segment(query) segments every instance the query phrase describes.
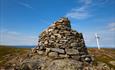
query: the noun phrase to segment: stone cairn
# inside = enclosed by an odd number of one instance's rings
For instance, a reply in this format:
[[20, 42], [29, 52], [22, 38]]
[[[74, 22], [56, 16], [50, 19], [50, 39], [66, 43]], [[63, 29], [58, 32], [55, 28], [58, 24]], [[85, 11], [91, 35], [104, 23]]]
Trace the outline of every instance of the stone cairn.
[[88, 62], [90, 63], [92, 61], [90, 56], [87, 51], [87, 49], [85, 45], [84, 39], [82, 33], [78, 33], [78, 32], [72, 29], [71, 28], [70, 21], [68, 20], [69, 19], [64, 17], [55, 22], [40, 34], [38, 42], [38, 46], [37, 47], [32, 49], [32, 52], [36, 53], [40, 55], [43, 55], [54, 58], [69, 58], [74, 59], [79, 61]]

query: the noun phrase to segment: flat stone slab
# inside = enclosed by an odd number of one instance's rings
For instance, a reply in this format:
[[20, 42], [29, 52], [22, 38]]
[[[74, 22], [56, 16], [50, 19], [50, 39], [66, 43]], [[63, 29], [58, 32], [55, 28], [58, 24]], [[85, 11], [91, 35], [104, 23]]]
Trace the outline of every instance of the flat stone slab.
[[78, 50], [76, 49], [66, 49], [65, 48], [66, 54], [70, 55], [74, 55], [79, 54]]
[[58, 53], [56, 52], [50, 52], [48, 55], [48, 56], [53, 57], [58, 57]]
[[70, 57], [76, 60], [80, 60], [80, 56], [76, 55], [77, 56], [72, 56]]
[[109, 63], [113, 65], [114, 67], [115, 65], [115, 61], [110, 61]]
[[59, 54], [59, 57], [64, 58], [66, 58], [70, 56], [66, 54], [65, 54]]
[[41, 55], [45, 53], [42, 51], [37, 50], [37, 53]]
[[66, 52], [62, 49], [58, 48], [50, 48], [50, 50], [56, 52], [60, 53], [64, 53]]

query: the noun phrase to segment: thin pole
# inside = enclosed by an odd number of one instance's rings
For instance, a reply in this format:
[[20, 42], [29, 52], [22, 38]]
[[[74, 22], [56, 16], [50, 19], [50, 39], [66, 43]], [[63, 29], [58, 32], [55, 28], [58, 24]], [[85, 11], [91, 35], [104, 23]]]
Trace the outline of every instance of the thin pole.
[[99, 50], [100, 48], [99, 41], [99, 37], [96, 32], [95, 37], [96, 35], [96, 41], [98, 48]]

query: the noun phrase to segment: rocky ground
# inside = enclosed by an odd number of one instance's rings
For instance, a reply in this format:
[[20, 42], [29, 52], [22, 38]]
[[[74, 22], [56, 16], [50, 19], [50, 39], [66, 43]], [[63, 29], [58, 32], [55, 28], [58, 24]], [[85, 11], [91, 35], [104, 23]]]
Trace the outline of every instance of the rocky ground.
[[[21, 48], [15, 48], [0, 46], [0, 70], [3, 69], [10, 70], [12, 68], [13, 64], [15, 68], [15, 63], [19, 63], [19, 61], [23, 61], [24, 58], [25, 60], [28, 56], [27, 55], [31, 49]], [[93, 70], [114, 70], [115, 68], [115, 49], [104, 48], [99, 50], [96, 48], [88, 48], [88, 51], [90, 55], [94, 55], [95, 62], [94, 60], [93, 64], [95, 68], [98, 67], [98, 69], [95, 69]], [[81, 64], [81, 63], [74, 60], [68, 59], [59, 59], [61, 60], [57, 59], [56, 61], [56, 58], [53, 62], [50, 58], [50, 60], [48, 60], [49, 58], [46, 59], [46, 57], [37, 56], [37, 54], [35, 57], [35, 55], [30, 59], [40, 59], [38, 60], [34, 60], [33, 63], [36, 62], [34, 63], [40, 62], [40, 60], [45, 60], [48, 62], [47, 63], [45, 67], [46, 68], [50, 70], [57, 70], [55, 69], [60, 70], [76, 70], [76, 67], [80, 67], [81, 66], [77, 64]], [[41, 62], [41, 65], [45, 63], [47, 62], [45, 62]], [[100, 68], [102, 68], [103, 66], [103, 69], [99, 69]], [[18, 58], [22, 58], [22, 60], [20, 59]], [[26, 61], [30, 62], [27, 60], [26, 60]]]

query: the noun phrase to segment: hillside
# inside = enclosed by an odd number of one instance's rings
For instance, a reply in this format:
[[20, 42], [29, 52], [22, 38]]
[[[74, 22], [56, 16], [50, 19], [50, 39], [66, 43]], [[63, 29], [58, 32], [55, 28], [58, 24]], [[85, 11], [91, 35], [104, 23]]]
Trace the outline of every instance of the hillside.
[[22, 57], [25, 56], [30, 49], [24, 48], [15, 48], [15, 46], [6, 46], [0, 45], [0, 67], [5, 66], [7, 63], [8, 62], [14, 59], [18, 56]]
[[91, 55], [93, 55], [96, 62], [98, 61], [103, 62], [110, 66], [111, 67], [115, 68], [115, 49], [111, 48], [103, 48], [99, 50], [96, 48], [89, 48], [88, 50]]
[[[26, 58], [26, 57], [28, 53], [31, 49], [23, 48], [14, 48], [10, 46], [11, 47], [5, 46], [0, 46], [0, 68], [7, 67], [9, 67], [7, 66], [11, 63], [13, 63], [18, 62], [16, 61], [20, 58]], [[115, 49], [105, 48], [104, 48], [100, 50], [99, 50], [96, 48], [88, 48], [88, 52], [92, 55], [93, 55], [95, 60], [94, 61], [94, 65], [96, 65], [98, 61], [101, 62], [105, 63], [109, 66], [113, 68], [115, 68]]]

